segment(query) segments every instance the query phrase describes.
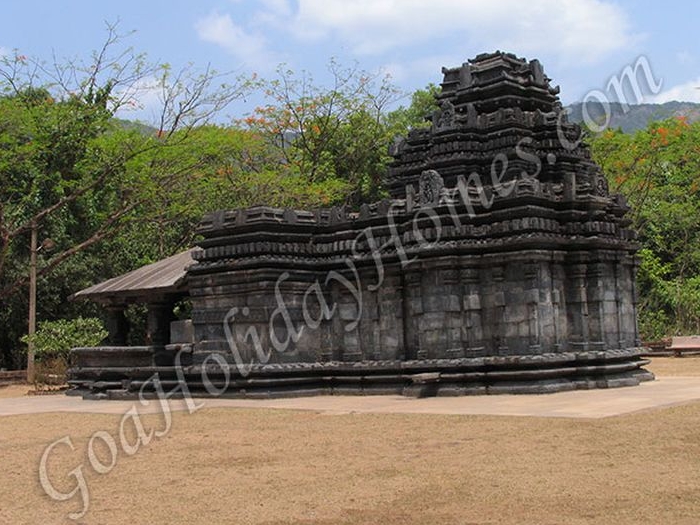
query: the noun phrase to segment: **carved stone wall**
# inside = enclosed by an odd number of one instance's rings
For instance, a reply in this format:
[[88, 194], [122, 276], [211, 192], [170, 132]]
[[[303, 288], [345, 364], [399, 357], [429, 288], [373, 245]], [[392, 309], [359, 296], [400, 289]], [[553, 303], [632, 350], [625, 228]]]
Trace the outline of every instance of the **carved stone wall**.
[[[438, 109], [429, 119], [429, 127], [413, 130], [390, 147], [394, 160], [386, 177], [391, 199], [364, 205], [354, 213], [341, 207], [308, 211], [262, 207], [211, 213], [202, 220], [196, 264], [187, 272], [193, 310], [194, 342], [187, 352], [185, 376], [193, 389], [205, 395], [202, 374], [226, 395], [239, 396], [333, 393], [402, 393], [410, 395], [541, 392], [569, 389], [633, 385], [654, 376], [640, 368], [647, 362], [639, 359], [634, 281], [637, 247], [623, 198], [609, 193], [605, 178], [578, 137], [579, 127], [569, 123], [541, 65], [505, 53], [483, 54], [455, 69], [445, 69]], [[122, 373], [126, 393], [142, 386], [142, 370]], [[76, 370], [74, 385], [90, 387]], [[175, 374], [161, 367], [160, 374]]]
[[[305, 327], [299, 339], [288, 344], [295, 360], [435, 359], [492, 355], [516, 355], [629, 348], [637, 345], [633, 285], [635, 235], [624, 227], [619, 200], [588, 197], [560, 208], [541, 187], [539, 193], [522, 195], [517, 187], [510, 196], [495, 200], [491, 208], [470, 216], [463, 202], [443, 195], [441, 204], [416, 202], [407, 214], [404, 200], [393, 200], [392, 217], [382, 216], [378, 206], [370, 207], [364, 218], [352, 213], [344, 221], [330, 221], [340, 210], [319, 210], [302, 225], [291, 211], [258, 208], [209, 216], [201, 228], [203, 251], [196, 256], [198, 264], [189, 271], [198, 353], [226, 352], [228, 347], [222, 321], [232, 306], [239, 308], [239, 326], [252, 326], [264, 335], [278, 303], [275, 293], [275, 282], [293, 327]], [[310, 318], [321, 318], [316, 293], [324, 294], [324, 303], [337, 309], [330, 319], [320, 319], [317, 328], [309, 328], [303, 314], [304, 304], [317, 309]], [[358, 287], [359, 299], [337, 281], [323, 283], [334, 271]], [[256, 240], [251, 239], [245, 227], [248, 212], [255, 225]], [[271, 360], [288, 361], [287, 352], [275, 352]], [[288, 333], [280, 327], [278, 341], [288, 339]], [[345, 328], [359, 317], [355, 327]]]

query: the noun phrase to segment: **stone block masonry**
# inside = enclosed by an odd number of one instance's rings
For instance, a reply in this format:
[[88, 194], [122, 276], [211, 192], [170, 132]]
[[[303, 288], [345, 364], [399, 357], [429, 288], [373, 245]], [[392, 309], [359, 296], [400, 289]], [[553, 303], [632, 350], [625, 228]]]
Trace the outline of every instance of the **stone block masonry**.
[[[201, 377], [229, 396], [311, 395], [321, 393], [402, 393], [410, 396], [548, 392], [572, 389], [635, 385], [654, 376], [644, 370], [638, 351], [635, 280], [637, 246], [622, 196], [609, 194], [606, 180], [579, 136], [578, 125], [570, 124], [540, 64], [499, 52], [481, 55], [457, 68], [445, 69], [438, 107], [425, 128], [415, 129], [391, 146], [392, 161], [386, 179], [391, 198], [350, 211], [341, 207], [308, 211], [262, 207], [211, 213], [203, 219], [198, 231], [202, 238], [187, 276], [195, 338], [187, 350], [185, 375], [194, 393], [206, 394]], [[123, 395], [136, 392], [144, 383], [145, 368], [136, 373], [123, 372]], [[75, 386], [90, 389], [86, 373], [75, 370]], [[169, 367], [159, 367], [162, 378], [175, 377]]]

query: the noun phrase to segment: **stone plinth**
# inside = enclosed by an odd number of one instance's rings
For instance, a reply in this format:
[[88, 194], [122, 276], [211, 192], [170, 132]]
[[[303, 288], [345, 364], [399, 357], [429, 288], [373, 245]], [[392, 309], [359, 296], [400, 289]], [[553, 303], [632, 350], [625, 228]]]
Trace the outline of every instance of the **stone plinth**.
[[[204, 218], [198, 231], [202, 239], [187, 274], [195, 341], [187, 347], [184, 377], [193, 393], [237, 396], [310, 395], [318, 393], [401, 393], [412, 396], [547, 392], [562, 390], [634, 385], [654, 376], [643, 370], [637, 347], [635, 275], [637, 246], [623, 197], [609, 194], [605, 178], [578, 137], [580, 129], [569, 122], [540, 64], [503, 53], [481, 55], [457, 69], [445, 69], [438, 109], [426, 126], [393, 143], [387, 185], [392, 198], [351, 211], [340, 207], [307, 211], [261, 207], [212, 213]], [[142, 370], [123, 381], [127, 394], [145, 387]], [[174, 368], [158, 370], [166, 384], [176, 385]]]

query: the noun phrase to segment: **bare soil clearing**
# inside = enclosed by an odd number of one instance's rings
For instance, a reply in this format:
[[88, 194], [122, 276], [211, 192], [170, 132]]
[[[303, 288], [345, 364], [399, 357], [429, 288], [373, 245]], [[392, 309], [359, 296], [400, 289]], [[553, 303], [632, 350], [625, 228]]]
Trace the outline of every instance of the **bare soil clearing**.
[[21, 397], [27, 395], [27, 394], [31, 387], [26, 384], [12, 384], [8, 385], [0, 385], [0, 398]]
[[[90, 512], [76, 523], [124, 524], [221, 523], [250, 524], [520, 524], [697, 524], [700, 513], [700, 402], [667, 409], [595, 420], [518, 417], [375, 414], [330, 415], [288, 410], [244, 409], [204, 409], [193, 414], [174, 412], [171, 431], [128, 457], [119, 446], [117, 464], [109, 474], [95, 475], [87, 458], [88, 441], [95, 431], [106, 431], [119, 443], [120, 416], [91, 414], [45, 414], [0, 417], [0, 520], [1, 524], [70, 523], [66, 515], [81, 508], [79, 496], [67, 502], [51, 501], [39, 485], [39, 462], [46, 445], [68, 435], [75, 449], [59, 444], [48, 463], [48, 475], [58, 490], [68, 492], [76, 485], [69, 473], [81, 464], [90, 490]], [[651, 369], [659, 375], [700, 375], [700, 359], [655, 359]], [[142, 417], [146, 430], [165, 428], [162, 414]], [[103, 463], [108, 463], [109, 452], [101, 443], [94, 448]]]

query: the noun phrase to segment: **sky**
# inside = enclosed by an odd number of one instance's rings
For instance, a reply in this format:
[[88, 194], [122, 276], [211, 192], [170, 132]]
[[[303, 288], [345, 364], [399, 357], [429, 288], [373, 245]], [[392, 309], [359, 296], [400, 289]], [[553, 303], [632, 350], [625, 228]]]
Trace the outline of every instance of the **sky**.
[[[0, 3], [0, 55], [11, 56], [16, 53], [45, 60], [86, 57], [105, 41], [105, 24], [118, 22], [121, 32], [134, 31], [125, 41], [137, 51], [146, 53], [151, 60], [168, 63], [177, 69], [190, 62], [202, 70], [209, 65], [217, 70], [272, 77], [281, 62], [296, 71], [308, 71], [320, 85], [328, 81], [327, 66], [331, 57], [346, 65], [357, 64], [366, 71], [390, 74], [394, 83], [407, 93], [442, 80], [441, 66], [454, 67], [483, 52], [504, 50], [529, 59], [538, 58], [555, 85], [560, 85], [564, 104], [595, 98], [616, 99], [610, 80], [642, 60], [650, 67], [637, 69], [642, 102], [664, 102], [670, 100], [700, 101], [700, 41], [697, 37], [700, 2], [673, 0], [405, 0], [129, 0], [107, 2], [96, 0], [5, 0]], [[251, 109], [243, 103], [234, 109], [239, 117]]]

